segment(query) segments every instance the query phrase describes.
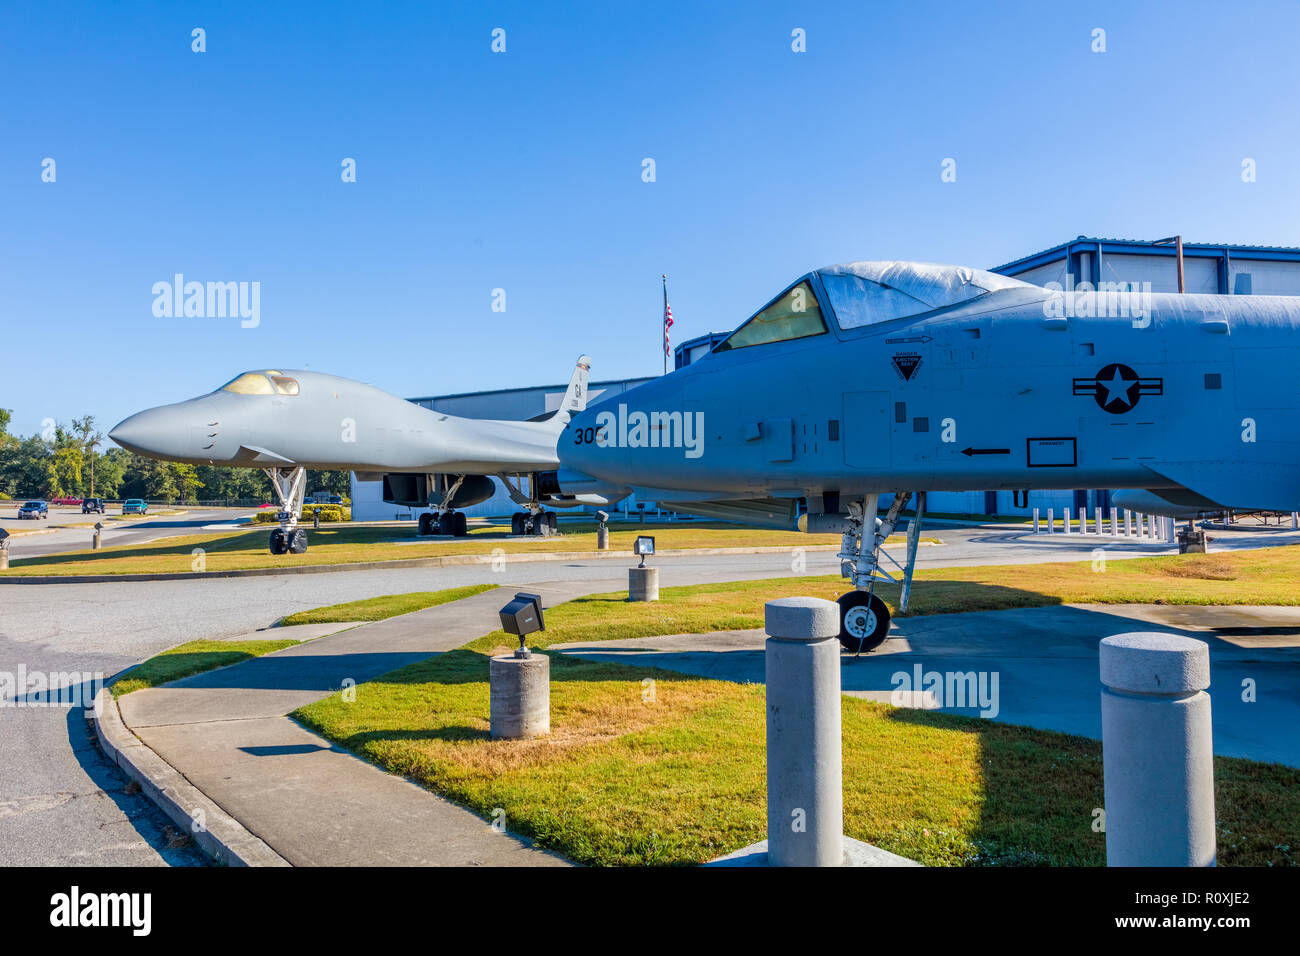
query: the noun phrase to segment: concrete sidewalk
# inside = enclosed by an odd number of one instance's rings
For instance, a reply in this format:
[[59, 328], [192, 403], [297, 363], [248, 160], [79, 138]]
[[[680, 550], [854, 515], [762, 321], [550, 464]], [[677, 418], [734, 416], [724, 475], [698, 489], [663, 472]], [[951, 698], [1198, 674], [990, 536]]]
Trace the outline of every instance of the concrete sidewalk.
[[[502, 589], [337, 633], [235, 665], [123, 696], [118, 703], [123, 722], [147, 745], [207, 797], [287, 861], [295, 865], [566, 865], [560, 856], [533, 848], [524, 840], [494, 831], [483, 818], [398, 776], [387, 773], [298, 725], [284, 715], [338, 690], [349, 679], [359, 684], [405, 665], [460, 646], [498, 627], [497, 611], [509, 594]], [[534, 588], [548, 606], [587, 593], [614, 590], [626, 583], [616, 579]]]
[[[943, 673], [972, 672], [998, 676], [994, 720], [1097, 738], [1101, 737], [1098, 645], [1101, 638], [1130, 631], [1167, 631], [1205, 640], [1210, 645], [1214, 750], [1218, 754], [1300, 766], [1300, 635], [1300, 607], [1121, 605], [1068, 605], [1027, 609], [897, 618], [884, 645], [869, 655], [842, 657], [842, 685], [846, 694], [889, 703], [900, 672], [914, 684], [915, 668]], [[660, 667], [717, 679], [756, 683], [765, 681], [763, 630], [747, 630], [557, 645], [547, 650], [597, 660]], [[979, 716], [980, 707], [944, 707], [948, 712]], [[914, 706], [928, 705], [917, 687], [907, 699]], [[1255, 700], [1243, 700], [1246, 680], [1253, 682]]]

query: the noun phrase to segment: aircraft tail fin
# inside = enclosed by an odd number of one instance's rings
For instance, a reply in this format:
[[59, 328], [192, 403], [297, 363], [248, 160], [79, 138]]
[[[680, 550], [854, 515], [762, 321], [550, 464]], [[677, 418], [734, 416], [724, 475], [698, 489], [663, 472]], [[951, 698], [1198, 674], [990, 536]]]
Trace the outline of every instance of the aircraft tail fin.
[[588, 355], [581, 355], [578, 359], [567, 389], [558, 409], [547, 422], [557, 431], [561, 431], [569, 422], [573, 416], [586, 409], [588, 393], [588, 383], [591, 360]]

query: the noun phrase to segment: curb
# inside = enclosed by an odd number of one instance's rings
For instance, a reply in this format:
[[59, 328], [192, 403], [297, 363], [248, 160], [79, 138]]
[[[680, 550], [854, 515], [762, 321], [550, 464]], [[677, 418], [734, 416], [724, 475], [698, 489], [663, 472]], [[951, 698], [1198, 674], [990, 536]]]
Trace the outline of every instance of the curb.
[[[188, 833], [201, 848], [220, 863], [229, 866], [291, 866], [287, 861], [197, 789], [184, 777], [130, 731], [122, 719], [115, 699], [108, 688], [102, 688], [95, 698], [93, 716], [98, 741], [107, 757], [140, 785], [143, 792], [184, 832]], [[204, 821], [204, 827], [195, 829], [196, 818]]]
[[[222, 577], [244, 577], [426, 567], [440, 567], [489, 564], [499, 561], [510, 563], [583, 560], [638, 557], [630, 550], [604, 551], [530, 552], [496, 555], [490, 554], [458, 555], [370, 562], [353, 562], [329, 565], [311, 565], [217, 571], [132, 574], [0, 576], [0, 584], [64, 584], [182, 580]], [[751, 548], [661, 549], [656, 557], [694, 556], [701, 557], [738, 554], [790, 553], [793, 549], [787, 546], [764, 546]], [[839, 552], [840, 545], [801, 546], [804, 552]]]

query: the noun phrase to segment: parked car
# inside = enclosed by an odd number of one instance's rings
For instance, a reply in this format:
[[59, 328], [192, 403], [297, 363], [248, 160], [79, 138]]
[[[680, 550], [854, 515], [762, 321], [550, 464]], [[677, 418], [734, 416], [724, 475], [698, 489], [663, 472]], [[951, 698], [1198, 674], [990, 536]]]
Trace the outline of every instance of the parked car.
[[147, 503], [142, 499], [135, 498], [128, 499], [123, 502], [121, 513], [124, 515], [129, 514], [145, 514], [147, 510]]
[[42, 500], [31, 500], [22, 505], [18, 510], [17, 515], [18, 519], [33, 519], [48, 518], [48, 506], [46, 502]]
[[63, 497], [52, 499], [51, 503], [63, 506], [78, 505], [82, 503], [82, 499], [74, 497]]
[[99, 498], [87, 498], [82, 503], [82, 514], [93, 513], [98, 513], [102, 514], [106, 513], [105, 505], [103, 499]]

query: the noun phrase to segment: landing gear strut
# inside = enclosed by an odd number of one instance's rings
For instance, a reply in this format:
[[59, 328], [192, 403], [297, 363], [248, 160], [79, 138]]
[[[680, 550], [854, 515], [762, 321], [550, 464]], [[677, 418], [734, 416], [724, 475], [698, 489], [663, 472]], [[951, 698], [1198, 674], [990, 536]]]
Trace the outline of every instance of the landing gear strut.
[[[840, 643], [856, 655], [873, 650], [886, 640], [891, 618], [886, 602], [874, 593], [874, 584], [879, 581], [894, 582], [895, 578], [880, 566], [881, 546], [893, 532], [900, 516], [912, 497], [912, 492], [895, 492], [889, 511], [883, 520], [876, 517], [879, 494], [868, 494], [862, 501], [849, 504], [849, 517], [840, 552], [842, 576], [849, 578], [855, 590], [838, 598], [841, 618]], [[903, 574], [903, 585], [899, 611], [906, 612], [910, 596], [911, 584], [925, 503], [925, 492], [917, 492], [916, 516], [908, 528], [906, 565], [899, 565], [889, 554], [883, 553]]]
[[458, 537], [463, 537], [467, 535], [467, 521], [465, 513], [447, 510], [438, 512], [421, 514], [418, 520], [418, 534], [422, 536], [437, 535], [444, 535]]
[[269, 548], [271, 553], [277, 555], [289, 553], [302, 554], [307, 551], [308, 539], [306, 531], [297, 527], [302, 512], [305, 490], [305, 468], [299, 466], [288, 468], [268, 468], [264, 470], [270, 479], [280, 504], [276, 517], [280, 527], [270, 533]]
[[528, 493], [522, 492], [522, 481], [519, 486], [512, 484], [504, 473], [497, 476], [506, 487], [507, 492], [513, 501], [524, 506], [527, 510], [512, 514], [511, 523], [511, 534], [517, 536], [549, 536], [558, 534], [558, 519], [554, 512], [543, 511], [538, 501], [538, 475], [530, 475]]
[[431, 513], [422, 513], [419, 518], [417, 531], [420, 536], [439, 535], [462, 537], [467, 535], [467, 520], [464, 514], [453, 509], [452, 501], [466, 478], [461, 474], [441, 496], [440, 506], [435, 506], [435, 511]]

